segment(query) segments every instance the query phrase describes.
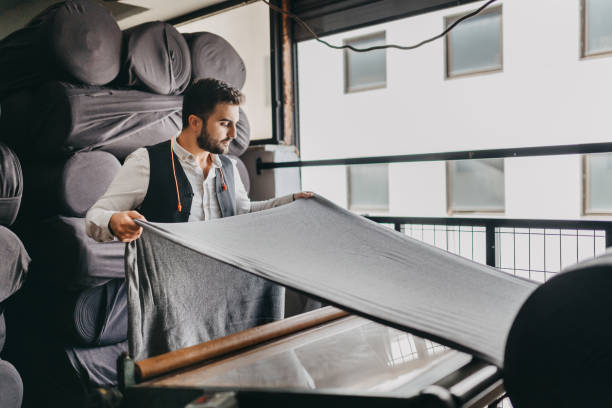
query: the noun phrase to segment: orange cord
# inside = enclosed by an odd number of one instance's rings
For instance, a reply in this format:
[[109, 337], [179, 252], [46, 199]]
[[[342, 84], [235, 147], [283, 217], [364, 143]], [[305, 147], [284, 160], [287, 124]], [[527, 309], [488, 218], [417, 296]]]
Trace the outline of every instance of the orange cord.
[[227, 190], [227, 186], [225, 180], [222, 168], [219, 168], [222, 180], [222, 182], [223, 190], [225, 191]]
[[180, 212], [182, 211], [182, 207], [179, 194], [178, 183], [176, 175], [174, 159], [173, 148], [173, 141], [174, 139], [172, 137], [171, 142], [171, 158], [173, 174], [175, 183], [177, 196], [178, 204], [178, 211]]

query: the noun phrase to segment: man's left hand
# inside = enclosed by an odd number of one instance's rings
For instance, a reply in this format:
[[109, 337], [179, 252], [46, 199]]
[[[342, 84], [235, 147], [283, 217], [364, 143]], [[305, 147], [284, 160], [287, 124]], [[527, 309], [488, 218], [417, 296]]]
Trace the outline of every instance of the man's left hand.
[[303, 191], [304, 192], [294, 193], [293, 195], [293, 199], [294, 201], [298, 199], [306, 199], [310, 198], [314, 196], [314, 194], [313, 192]]

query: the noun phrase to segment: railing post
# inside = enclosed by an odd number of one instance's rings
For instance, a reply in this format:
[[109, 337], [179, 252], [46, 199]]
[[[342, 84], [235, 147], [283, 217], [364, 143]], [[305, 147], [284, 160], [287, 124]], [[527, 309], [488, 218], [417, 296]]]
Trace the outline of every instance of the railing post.
[[612, 247], [612, 229], [605, 229], [605, 247], [608, 248], [608, 247]]
[[[398, 222], [394, 223], [394, 227], [395, 231], [400, 232], [401, 232], [401, 223], [396, 223]], [[607, 234], [606, 237], [608, 236]]]
[[488, 223], [485, 228], [487, 229], [485, 231], [486, 237], [485, 241], [486, 245], [486, 264], [490, 266], [495, 267], [495, 254], [496, 250], [495, 245], [495, 225]]

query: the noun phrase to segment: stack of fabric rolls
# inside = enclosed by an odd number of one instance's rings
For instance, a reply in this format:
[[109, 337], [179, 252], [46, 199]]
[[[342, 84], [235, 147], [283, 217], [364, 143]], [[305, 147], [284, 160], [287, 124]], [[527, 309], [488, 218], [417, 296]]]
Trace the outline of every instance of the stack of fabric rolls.
[[[41, 359], [54, 366], [65, 366], [86, 386], [107, 386], [116, 384], [116, 357], [127, 348], [127, 319], [123, 243], [99, 243], [86, 236], [84, 217], [89, 208], [104, 194], [126, 157], [137, 148], [161, 142], [177, 135], [181, 128], [182, 94], [191, 82], [201, 78], [215, 77], [242, 89], [246, 78], [244, 62], [231, 45], [218, 35], [206, 32], [181, 34], [171, 25], [161, 22], [150, 22], [121, 31], [111, 14], [95, 0], [66, 0], [43, 11], [26, 26], [0, 41], [0, 140], [14, 150], [23, 165], [24, 189], [22, 206], [13, 229], [22, 239], [33, 260], [27, 284], [20, 300], [15, 302], [14, 320], [22, 325], [21, 335], [45, 343]], [[250, 130], [246, 114], [241, 108], [236, 137], [231, 143], [229, 153], [237, 161], [245, 187], [250, 190], [247, 169], [239, 158], [249, 146]], [[39, 376], [24, 355], [38, 345], [17, 341], [11, 349], [16, 361], [21, 361], [29, 375], [23, 375], [26, 388], [31, 376], [32, 390], [49, 381], [49, 372]], [[23, 313], [27, 308], [33, 321], [41, 322], [35, 333], [23, 323]], [[48, 356], [58, 352], [67, 364]]]

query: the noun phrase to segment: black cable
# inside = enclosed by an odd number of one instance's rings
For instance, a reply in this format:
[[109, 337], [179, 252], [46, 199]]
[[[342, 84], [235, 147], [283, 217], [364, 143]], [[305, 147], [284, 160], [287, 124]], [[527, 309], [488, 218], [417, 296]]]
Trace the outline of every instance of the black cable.
[[340, 46], [331, 44], [326, 41], [321, 39], [305, 22], [296, 15], [280, 8], [272, 4], [267, 0], [261, 0], [272, 9], [293, 19], [302, 25], [312, 36], [317, 41], [333, 49], [349, 49], [356, 52], [367, 52], [375, 50], [391, 48], [402, 50], [412, 50], [443, 37], [461, 22], [480, 13], [491, 4], [498, 0], [490, 0], [478, 9], [460, 18], [444, 30], [441, 34], [425, 40], [417, 44], [408, 46], [404, 46], [393, 44], [374, 46], [366, 48], [357, 48], [348, 44]]

